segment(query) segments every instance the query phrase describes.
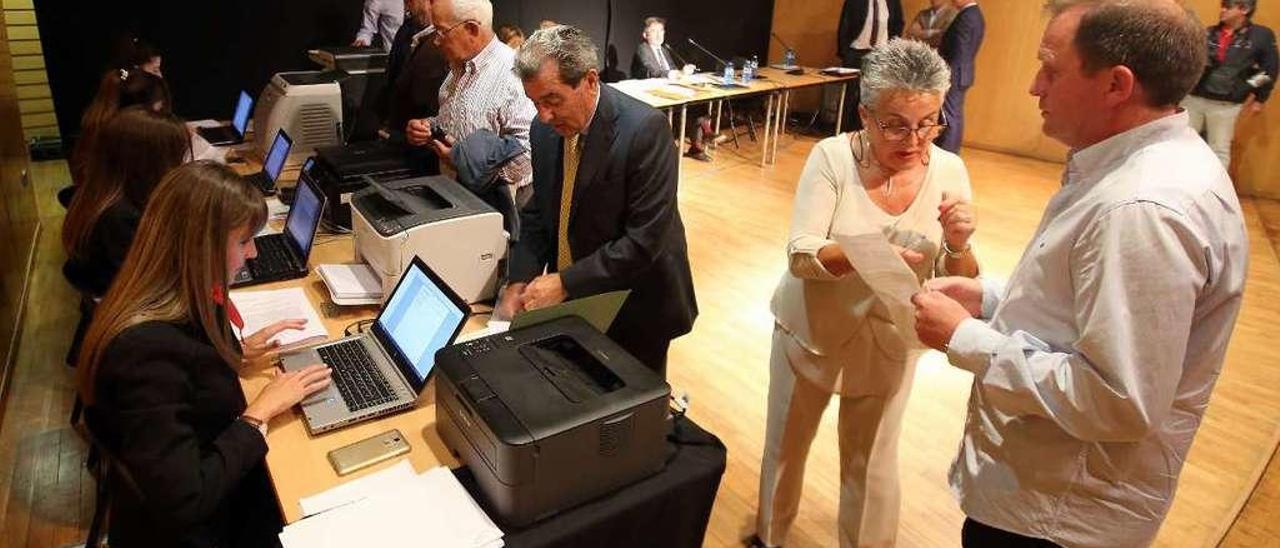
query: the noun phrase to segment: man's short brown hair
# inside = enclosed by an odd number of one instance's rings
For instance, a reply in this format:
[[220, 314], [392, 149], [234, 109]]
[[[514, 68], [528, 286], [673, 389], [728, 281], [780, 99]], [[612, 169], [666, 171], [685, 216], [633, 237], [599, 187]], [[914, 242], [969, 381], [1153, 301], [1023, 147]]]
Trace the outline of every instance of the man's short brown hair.
[[1206, 60], [1205, 31], [1193, 12], [1177, 0], [1049, 0], [1045, 6], [1053, 16], [1080, 6], [1085, 10], [1074, 38], [1074, 45], [1083, 60], [1084, 70], [1091, 72], [1122, 65], [1130, 69], [1147, 94], [1150, 106], [1165, 107], [1177, 105], [1196, 84], [1202, 75]]

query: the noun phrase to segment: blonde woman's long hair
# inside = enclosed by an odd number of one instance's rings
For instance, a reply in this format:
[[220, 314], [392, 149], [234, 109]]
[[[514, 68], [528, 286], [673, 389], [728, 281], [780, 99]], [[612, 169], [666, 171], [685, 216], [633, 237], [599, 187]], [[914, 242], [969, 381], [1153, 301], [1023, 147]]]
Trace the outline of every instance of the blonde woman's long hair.
[[128, 328], [149, 321], [189, 323], [201, 330], [230, 367], [238, 367], [241, 357], [225, 314], [213, 300], [215, 291], [227, 296], [227, 240], [236, 229], [247, 229], [256, 234], [266, 222], [267, 208], [262, 195], [255, 187], [226, 166], [207, 161], [196, 161], [171, 170], [154, 190], [141, 220], [137, 235], [113, 284], [95, 311], [93, 321], [87, 332], [77, 368], [80, 397], [87, 405], [94, 402], [96, 373], [107, 348], [115, 338]]

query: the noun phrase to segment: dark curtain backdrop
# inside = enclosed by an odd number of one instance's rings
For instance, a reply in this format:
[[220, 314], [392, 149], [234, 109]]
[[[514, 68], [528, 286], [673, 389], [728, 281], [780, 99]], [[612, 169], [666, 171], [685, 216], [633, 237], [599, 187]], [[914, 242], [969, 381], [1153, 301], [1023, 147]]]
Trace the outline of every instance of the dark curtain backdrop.
[[[239, 89], [258, 95], [275, 72], [317, 69], [306, 57], [308, 48], [349, 43], [358, 27], [363, 0], [217, 0], [201, 2], [175, 2], [171, 0], [35, 0], [35, 4], [60, 130], [65, 137], [77, 135], [81, 111], [92, 97], [109, 58], [113, 39], [126, 32], [138, 35], [154, 44], [163, 52], [165, 77], [170, 83], [178, 113], [188, 119], [229, 118]], [[586, 29], [602, 47], [601, 55], [608, 79], [625, 77], [640, 38], [643, 17], [653, 15], [667, 18], [667, 42], [684, 58], [706, 70], [714, 69], [714, 61], [685, 42], [691, 36], [720, 56], [748, 57], [767, 53], [773, 0], [495, 0], [495, 25], [514, 22], [530, 34], [544, 18]]]

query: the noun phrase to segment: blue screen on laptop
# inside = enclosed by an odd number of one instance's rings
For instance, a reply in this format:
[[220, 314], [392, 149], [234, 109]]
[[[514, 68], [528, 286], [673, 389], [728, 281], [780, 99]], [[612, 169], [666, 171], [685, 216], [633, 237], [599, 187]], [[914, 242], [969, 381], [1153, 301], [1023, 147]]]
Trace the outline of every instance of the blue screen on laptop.
[[286, 221], [286, 232], [296, 245], [303, 257], [307, 257], [312, 244], [321, 211], [321, 199], [315, 193], [311, 184], [300, 180], [297, 186], [296, 198]]
[[291, 147], [291, 142], [287, 134], [281, 130], [277, 134], [268, 153], [264, 166], [264, 170], [268, 178], [272, 181], [276, 181], [285, 163]]
[[415, 266], [408, 269], [396, 292], [391, 296], [377, 321], [399, 351], [410, 363], [420, 382], [424, 380], [433, 368], [435, 353], [449, 343], [457, 328], [464, 319], [464, 312], [457, 307], [443, 290], [435, 284], [427, 274]]
[[240, 136], [244, 135], [247, 129], [247, 125], [251, 109], [252, 109], [253, 100], [247, 92], [241, 91], [232, 120], [233, 126]]

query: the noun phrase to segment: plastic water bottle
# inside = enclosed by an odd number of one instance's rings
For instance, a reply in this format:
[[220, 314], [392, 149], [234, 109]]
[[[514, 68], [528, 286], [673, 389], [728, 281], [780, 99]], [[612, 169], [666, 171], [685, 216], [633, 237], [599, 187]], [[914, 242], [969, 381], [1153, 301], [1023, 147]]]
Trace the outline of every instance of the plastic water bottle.
[[752, 59], [744, 61], [744, 65], [741, 76], [743, 83], [749, 85], [754, 78], [758, 61], [754, 55]]
[[784, 54], [784, 66], [788, 67], [792, 67], [796, 66], [796, 52], [792, 49], [787, 49]]
[[733, 63], [729, 62], [725, 64], [723, 76], [723, 85], [732, 85], [734, 78], [734, 68]]

